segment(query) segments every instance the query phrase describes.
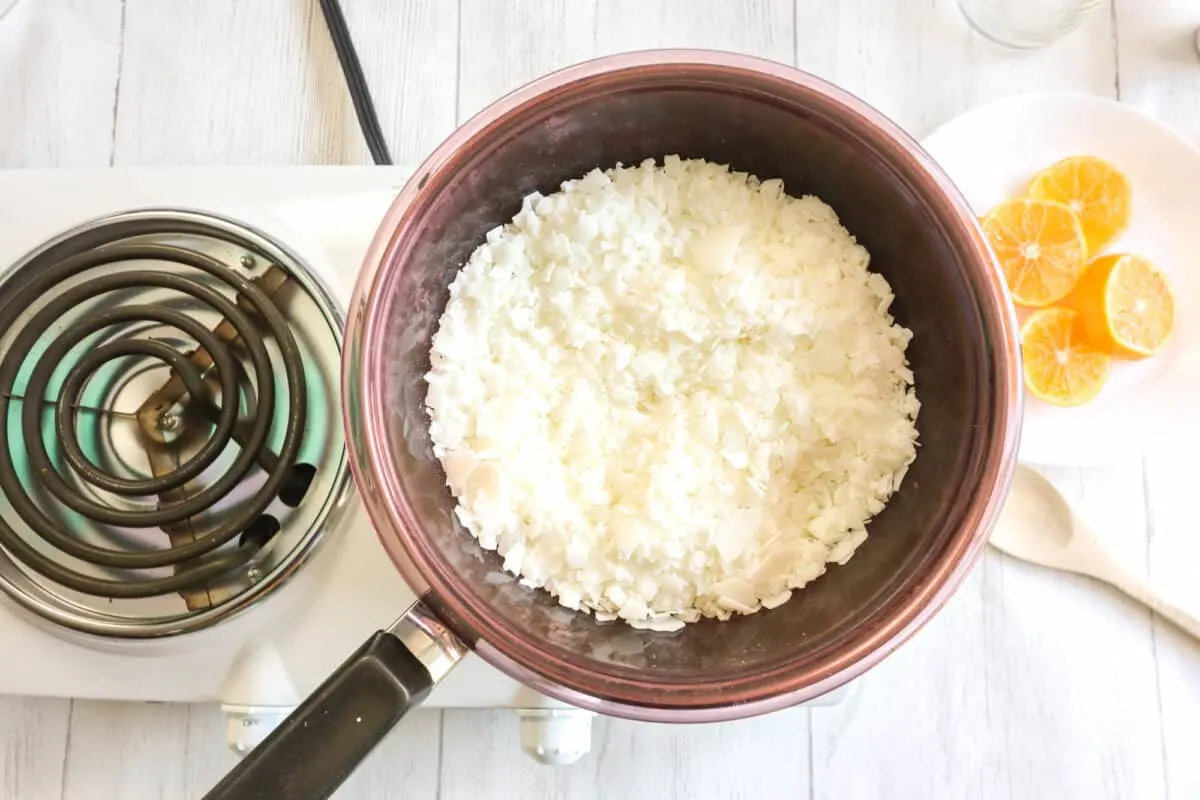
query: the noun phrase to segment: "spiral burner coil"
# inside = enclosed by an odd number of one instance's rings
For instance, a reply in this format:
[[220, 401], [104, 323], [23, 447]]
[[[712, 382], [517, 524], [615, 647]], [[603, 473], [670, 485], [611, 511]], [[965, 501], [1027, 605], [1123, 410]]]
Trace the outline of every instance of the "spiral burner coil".
[[[312, 482], [317, 468], [299, 460], [309, 411], [305, 353], [276, 300], [296, 285], [293, 273], [230, 232], [174, 217], [152, 215], [127, 221], [110, 235], [92, 233], [95, 243], [82, 249], [77, 240], [43, 249], [4, 283], [0, 298], [0, 337], [7, 339], [0, 366], [0, 496], [11, 508], [0, 516], [0, 547], [13, 561], [68, 590], [102, 598], [143, 598], [180, 594], [191, 610], [206, 608], [205, 587], [231, 573], [243, 574], [280, 527], [269, 506], [298, 506]], [[242, 255], [222, 258], [209, 247], [193, 246], [199, 235]], [[269, 266], [253, 279], [244, 267], [260, 259]], [[134, 401], [136, 408], [117, 409], [118, 396]]]

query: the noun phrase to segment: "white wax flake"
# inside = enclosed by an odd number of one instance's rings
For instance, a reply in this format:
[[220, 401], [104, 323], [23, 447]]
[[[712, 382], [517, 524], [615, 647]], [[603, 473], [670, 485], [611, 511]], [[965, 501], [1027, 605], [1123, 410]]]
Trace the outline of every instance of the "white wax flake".
[[865, 526], [897, 489], [916, 452], [918, 403], [904, 353], [912, 335], [889, 316], [893, 291], [829, 206], [814, 197], [791, 198], [779, 180], [762, 181], [719, 164], [669, 157], [568, 180], [556, 194], [527, 196], [512, 223], [492, 229], [456, 277], [431, 350], [427, 402], [434, 445], [458, 504], [457, 517], [483, 547], [503, 553], [504, 565], [524, 586], [545, 588], [566, 608], [590, 611], [602, 622], [623, 620], [635, 628], [668, 632], [705, 617], [725, 618], [780, 606], [833, 563], [844, 564], [867, 536]]

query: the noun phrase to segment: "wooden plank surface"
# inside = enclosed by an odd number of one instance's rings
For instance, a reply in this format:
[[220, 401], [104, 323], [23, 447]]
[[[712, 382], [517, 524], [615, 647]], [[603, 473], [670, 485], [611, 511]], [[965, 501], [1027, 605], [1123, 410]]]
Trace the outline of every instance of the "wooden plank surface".
[[797, 0], [797, 66], [827, 78], [863, 97], [919, 137], [972, 106], [1017, 93], [1033, 91], [1073, 90], [1112, 95], [1115, 72], [1111, 17], [1105, 7], [1092, 14], [1082, 27], [1048, 49], [1013, 52], [982, 39], [967, 27], [952, 0], [901, 0], [884, 4], [869, 0], [838, 0], [836, 14], [825, 0]]
[[[118, 165], [370, 163], [317, 0], [262, 0], [234, 3], [216, 9], [209, 0], [162, 3], [157, 0], [126, 0], [124, 44], [117, 106], [115, 152]], [[457, 38], [456, 4], [433, 0], [405, 3], [404, 14], [389, 0], [359, 0], [345, 5], [347, 18], [396, 163], [415, 162], [453, 129]]]
[[48, 166], [96, 166], [110, 163], [113, 139], [113, 114], [121, 40], [122, 11], [121, 0], [47, 0], [32, 3], [21, 0], [0, 21], [0, 165], [7, 167]]
[[[1148, 580], [1172, 602], [1187, 609], [1200, 609], [1200, 583], [1197, 579], [1195, 565], [1200, 563], [1200, 543], [1192, 500], [1196, 497], [1195, 478], [1189, 466], [1179, 458], [1157, 457], [1146, 462], [1146, 509], [1149, 545]], [[1160, 715], [1161, 736], [1164, 743], [1163, 766], [1170, 798], [1200, 797], [1200, 769], [1196, 757], [1196, 746], [1200, 741], [1200, 646], [1168, 622], [1156, 617], [1151, 632], [1158, 669], [1154, 687]], [[1181, 452], [1194, 452], [1198, 442], [1180, 442]]]
[[70, 732], [71, 744], [67, 756], [62, 787], [64, 800], [90, 800], [103, 797], [117, 798], [134, 797], [159, 798], [186, 797], [185, 777], [192, 762], [188, 738], [190, 707], [185, 705], [145, 703], [122, 703], [75, 700], [72, 705]]
[[1154, 0], [1153, 4], [1138, 0], [1115, 0], [1114, 14], [1117, 21], [1117, 52], [1120, 65], [1119, 86], [1122, 100], [1176, 126], [1194, 142], [1200, 141], [1200, 71], [1197, 67], [1196, 35], [1200, 20], [1194, 0]]
[[228, 4], [218, 14], [209, 0], [162, 3], [155, 0], [125, 0], [126, 19], [117, 111], [115, 147], [116, 165], [341, 163], [347, 160], [343, 147], [352, 120], [334, 57], [314, 2], [245, 2]]
[[543, 74], [589, 57], [593, 54], [596, 3], [586, 0], [460, 0], [460, 44], [458, 65], [457, 104], [459, 121], [465, 120], [502, 95]]
[[445, 800], [468, 800], [481, 797], [512, 798], [567, 798], [585, 800], [608, 798], [795, 798], [807, 796], [810, 786], [808, 763], [808, 711], [797, 709], [722, 725], [669, 726], [600, 718], [594, 724], [592, 752], [572, 767], [545, 767], [520, 754], [519, 731], [512, 712], [446, 710], [440, 796]]
[[[338, 797], [542, 797], [1093, 798], [1200, 798], [1200, 647], [1132, 603], [1089, 581], [1045, 572], [990, 553], [948, 607], [909, 644], [862, 680], [859, 692], [840, 708], [788, 712], [726, 726], [675, 728], [608, 720], [597, 722], [594, 752], [573, 769], [542, 768], [519, 753], [516, 718], [506, 712], [427, 710], [405, 721], [342, 790]], [[399, 161], [418, 160], [460, 121], [496, 97], [545, 72], [595, 55], [658, 46], [703, 46], [746, 52], [801, 66], [860, 94], [919, 136], [975, 104], [1026, 90], [1070, 89], [1123, 98], [1200, 140], [1200, 68], [1190, 44], [1199, 17], [1191, 0], [1114, 0], [1053, 48], [1021, 53], [1003, 50], [969, 33], [950, 0], [742, 0], [409, 0], [350, 0], [346, 12], [394, 154]], [[364, 163], [368, 158], [315, 0], [22, 0], [0, 25], [0, 167], [71, 165]], [[0, 798], [197, 797], [233, 763], [223, 741], [224, 718], [216, 708], [0, 698]], [[1200, 545], [1190, 511], [1191, 473], [1169, 457], [1104, 469], [1049, 473], [1115, 550], [1181, 603], [1200, 608]]]
[[794, 29], [794, 7], [790, 0], [745, 0], [735, 3], [706, 3], [701, 7], [688, 0], [618, 0], [597, 3], [595, 35], [595, 56], [633, 50], [668, 47], [708, 48], [747, 53], [789, 64], [793, 63], [795, 42]]
[[64, 769], [69, 741], [71, 701], [34, 698], [0, 697], [0, 800], [23, 800], [27, 798], [60, 798], [64, 782]]

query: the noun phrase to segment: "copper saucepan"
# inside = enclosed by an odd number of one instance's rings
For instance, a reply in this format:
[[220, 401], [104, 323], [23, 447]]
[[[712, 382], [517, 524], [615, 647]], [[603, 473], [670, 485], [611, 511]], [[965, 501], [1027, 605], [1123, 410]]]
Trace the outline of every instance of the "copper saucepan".
[[[542, 78], [501, 99], [461, 127], [422, 164], [394, 202], [369, 249], [350, 308], [343, 380], [346, 431], [357, 486], [384, 548], [421, 599], [388, 630], [377, 633], [229, 775], [208, 797], [327, 797], [406, 712], [469, 650], [512, 677], [562, 701], [610, 715], [672, 723], [728, 720], [784, 708], [830, 691], [878, 663], [939, 610], [978, 560], [1013, 473], [1022, 410], [1019, 348], [1013, 307], [972, 211], [937, 165], [896, 125], [855, 97], [810, 75], [769, 61], [719, 52], [667, 50], [618, 55], [580, 64]], [[869, 527], [870, 536], [847, 566], [835, 567], [777, 609], [723, 622], [702, 621], [673, 634], [640, 631], [564, 609], [547, 595], [502, 578], [501, 558], [484, 550], [454, 521], [452, 497], [431, 447], [424, 404], [429, 345], [455, 273], [489, 229], [510, 219], [529, 192], [554, 192], [561, 182], [591, 170], [669, 154], [707, 158], [765, 178], [782, 178], [791, 194], [813, 193], [830, 203], [895, 290], [894, 314], [915, 335], [908, 350], [921, 404], [919, 453], [898, 493]]]

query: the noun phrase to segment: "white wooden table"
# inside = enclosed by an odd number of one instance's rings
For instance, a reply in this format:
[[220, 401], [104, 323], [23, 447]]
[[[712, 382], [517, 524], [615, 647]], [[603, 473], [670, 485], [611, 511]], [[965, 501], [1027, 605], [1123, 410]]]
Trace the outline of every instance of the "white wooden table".
[[[1200, 647], [1135, 605], [1088, 581], [1037, 570], [990, 553], [945, 611], [907, 646], [865, 678], [854, 701], [836, 709], [792, 711], [730, 725], [683, 728], [601, 721], [592, 755], [568, 770], [539, 767], [519, 753], [515, 720], [504, 712], [424, 711], [409, 719], [364, 765], [338, 796], [349, 798], [720, 798], [1136, 798], [1200, 798]], [[654, 46], [709, 46], [764, 55], [827, 76], [875, 104], [919, 136], [972, 105], [1021, 91], [1068, 88], [1117, 98], [1150, 111], [1200, 141], [1200, 66], [1190, 44], [1200, 13], [1193, 0], [1108, 0], [1080, 31], [1042, 52], [1006, 52], [970, 34], [949, 0], [343, 0], [397, 163], [418, 160], [460, 121], [502, 93], [548, 70], [595, 55]], [[22, 0], [0, 23], [0, 167], [219, 164], [364, 163], [366, 152], [315, 0]], [[231, 766], [216, 708], [0, 698], [0, 799], [195, 798]], [[1200, 534], [1193, 523], [1194, 460], [1157, 458], [1087, 472], [1057, 471], [1053, 476], [1129, 563], [1181, 603], [1200, 610]]]

